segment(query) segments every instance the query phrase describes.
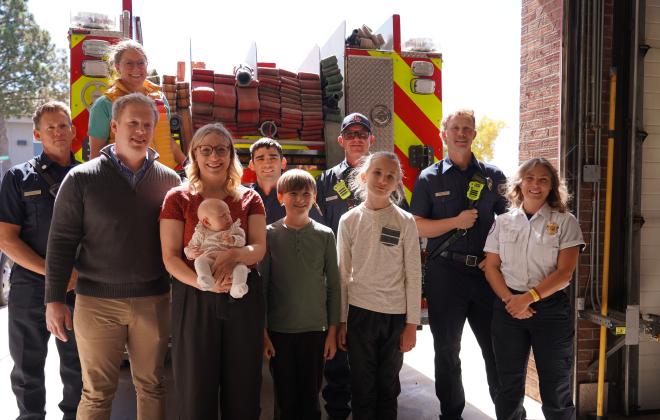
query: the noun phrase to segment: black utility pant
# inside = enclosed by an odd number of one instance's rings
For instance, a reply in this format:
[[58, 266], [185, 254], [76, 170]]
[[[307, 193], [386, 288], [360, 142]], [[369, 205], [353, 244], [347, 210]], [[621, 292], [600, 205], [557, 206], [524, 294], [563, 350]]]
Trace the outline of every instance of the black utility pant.
[[319, 392], [321, 388], [324, 359], [323, 354], [327, 332], [280, 333], [269, 330], [269, 335], [276, 354], [270, 361], [270, 369], [273, 376], [275, 395], [279, 412], [279, 420], [312, 420], [321, 418], [321, 413], [319, 399]]
[[493, 343], [501, 387], [499, 391], [496, 411], [498, 420], [522, 420], [526, 417], [523, 405], [527, 365], [530, 347], [533, 351], [539, 380], [543, 414], [547, 420], [567, 420], [576, 418], [575, 408], [572, 401], [570, 386], [570, 379], [573, 350], [573, 339], [574, 331], [570, 316], [569, 298], [561, 291], [530, 306], [537, 312], [531, 318], [520, 320], [512, 318], [506, 311], [503, 303], [498, 299], [495, 303], [492, 324]]
[[351, 414], [351, 390], [350, 386], [351, 380], [351, 372], [349, 366], [347, 353], [338, 349], [334, 358], [326, 361], [324, 369], [324, 375], [326, 384], [322, 391], [322, 396], [326, 403], [325, 409], [330, 419], [345, 419]]
[[[44, 369], [48, 350], [48, 342], [51, 336], [46, 327], [44, 297], [45, 292], [44, 283], [12, 282], [9, 298], [8, 316], [9, 348], [14, 364], [10, 377], [13, 391], [17, 401], [20, 420], [30, 420], [45, 419], [46, 394]], [[59, 405], [65, 419], [75, 419], [82, 388], [81, 370], [74, 332], [68, 331], [69, 340], [65, 342], [55, 339], [60, 361], [60, 375], [63, 385], [63, 397]], [[67, 302], [72, 312], [76, 296], [70, 292], [67, 296]]]
[[349, 363], [351, 368], [351, 383], [353, 395], [353, 420], [397, 420], [397, 399], [401, 389], [399, 375], [403, 362], [403, 354], [400, 350], [400, 338], [406, 323], [406, 314], [387, 314], [376, 312], [350, 305], [347, 322], [347, 342]]
[[482, 271], [475, 267], [468, 267], [463, 264], [438, 257], [434, 260], [426, 262], [425, 285], [425, 292], [428, 302], [429, 324], [434, 339], [435, 361], [435, 382], [436, 394], [440, 402], [441, 419], [446, 420], [460, 419], [465, 405], [465, 398], [462, 380], [461, 361], [459, 357], [464, 324], [467, 319], [481, 349], [485, 364], [488, 384], [491, 397], [496, 402], [498, 381], [491, 339], [491, 323], [495, 296]]
[[218, 294], [211, 292], [204, 292], [175, 280], [172, 287], [172, 364], [179, 409], [179, 418], [183, 420], [203, 419], [207, 420], [218, 419], [221, 415], [223, 420], [258, 420], [260, 415], [260, 399], [265, 309], [261, 277], [253, 269], [248, 276], [249, 292], [240, 299], [232, 299], [228, 293]]

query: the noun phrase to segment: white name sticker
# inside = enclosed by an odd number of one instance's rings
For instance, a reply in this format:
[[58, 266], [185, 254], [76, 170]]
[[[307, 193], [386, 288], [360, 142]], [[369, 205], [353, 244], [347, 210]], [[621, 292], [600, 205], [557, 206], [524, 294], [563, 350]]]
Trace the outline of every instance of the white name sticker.
[[448, 196], [450, 195], [450, 191], [440, 191], [435, 193], [435, 197], [439, 197]]

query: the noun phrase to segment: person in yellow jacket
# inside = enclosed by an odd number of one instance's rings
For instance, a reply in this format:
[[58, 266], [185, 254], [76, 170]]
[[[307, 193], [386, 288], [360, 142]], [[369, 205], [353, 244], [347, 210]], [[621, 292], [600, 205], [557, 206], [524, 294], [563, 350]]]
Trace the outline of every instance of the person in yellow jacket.
[[90, 111], [88, 131], [90, 146], [90, 159], [99, 156], [100, 149], [109, 143], [114, 143], [114, 137], [110, 131], [112, 104], [117, 98], [131, 93], [140, 92], [150, 97], [155, 102], [160, 115], [155, 130], [151, 147], [157, 151], [161, 163], [173, 169], [181, 166], [185, 159], [185, 154], [171, 136], [169, 124], [169, 105], [159, 86], [147, 80], [147, 69], [148, 61], [142, 45], [132, 40], [123, 40], [113, 47], [111, 58], [117, 73], [117, 78], [113, 80], [104, 94], [96, 100]]

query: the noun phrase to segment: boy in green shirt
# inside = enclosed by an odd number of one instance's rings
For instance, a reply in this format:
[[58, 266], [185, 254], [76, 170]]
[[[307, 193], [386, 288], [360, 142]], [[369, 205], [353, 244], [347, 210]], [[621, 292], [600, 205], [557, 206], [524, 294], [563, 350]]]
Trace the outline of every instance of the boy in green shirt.
[[286, 210], [286, 217], [266, 227], [268, 249], [261, 266], [267, 305], [267, 328], [264, 334], [264, 355], [269, 359], [275, 387], [276, 402], [282, 418], [321, 419], [321, 414], [318, 395], [321, 387], [324, 361], [333, 358], [336, 351], [336, 330], [339, 320], [340, 298], [339, 279], [335, 239], [331, 229], [311, 219], [308, 214], [316, 200], [316, 185], [313, 177], [304, 171], [294, 169], [284, 173], [277, 183], [278, 198]]

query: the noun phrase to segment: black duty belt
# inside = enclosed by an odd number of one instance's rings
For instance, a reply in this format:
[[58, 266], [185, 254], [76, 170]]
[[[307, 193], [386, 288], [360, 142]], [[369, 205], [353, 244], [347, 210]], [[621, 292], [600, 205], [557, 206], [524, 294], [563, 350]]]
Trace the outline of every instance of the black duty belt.
[[447, 251], [443, 251], [438, 255], [442, 258], [458, 262], [470, 267], [477, 267], [480, 262], [485, 258], [481, 256], [479, 256], [459, 253], [455, 252]]

